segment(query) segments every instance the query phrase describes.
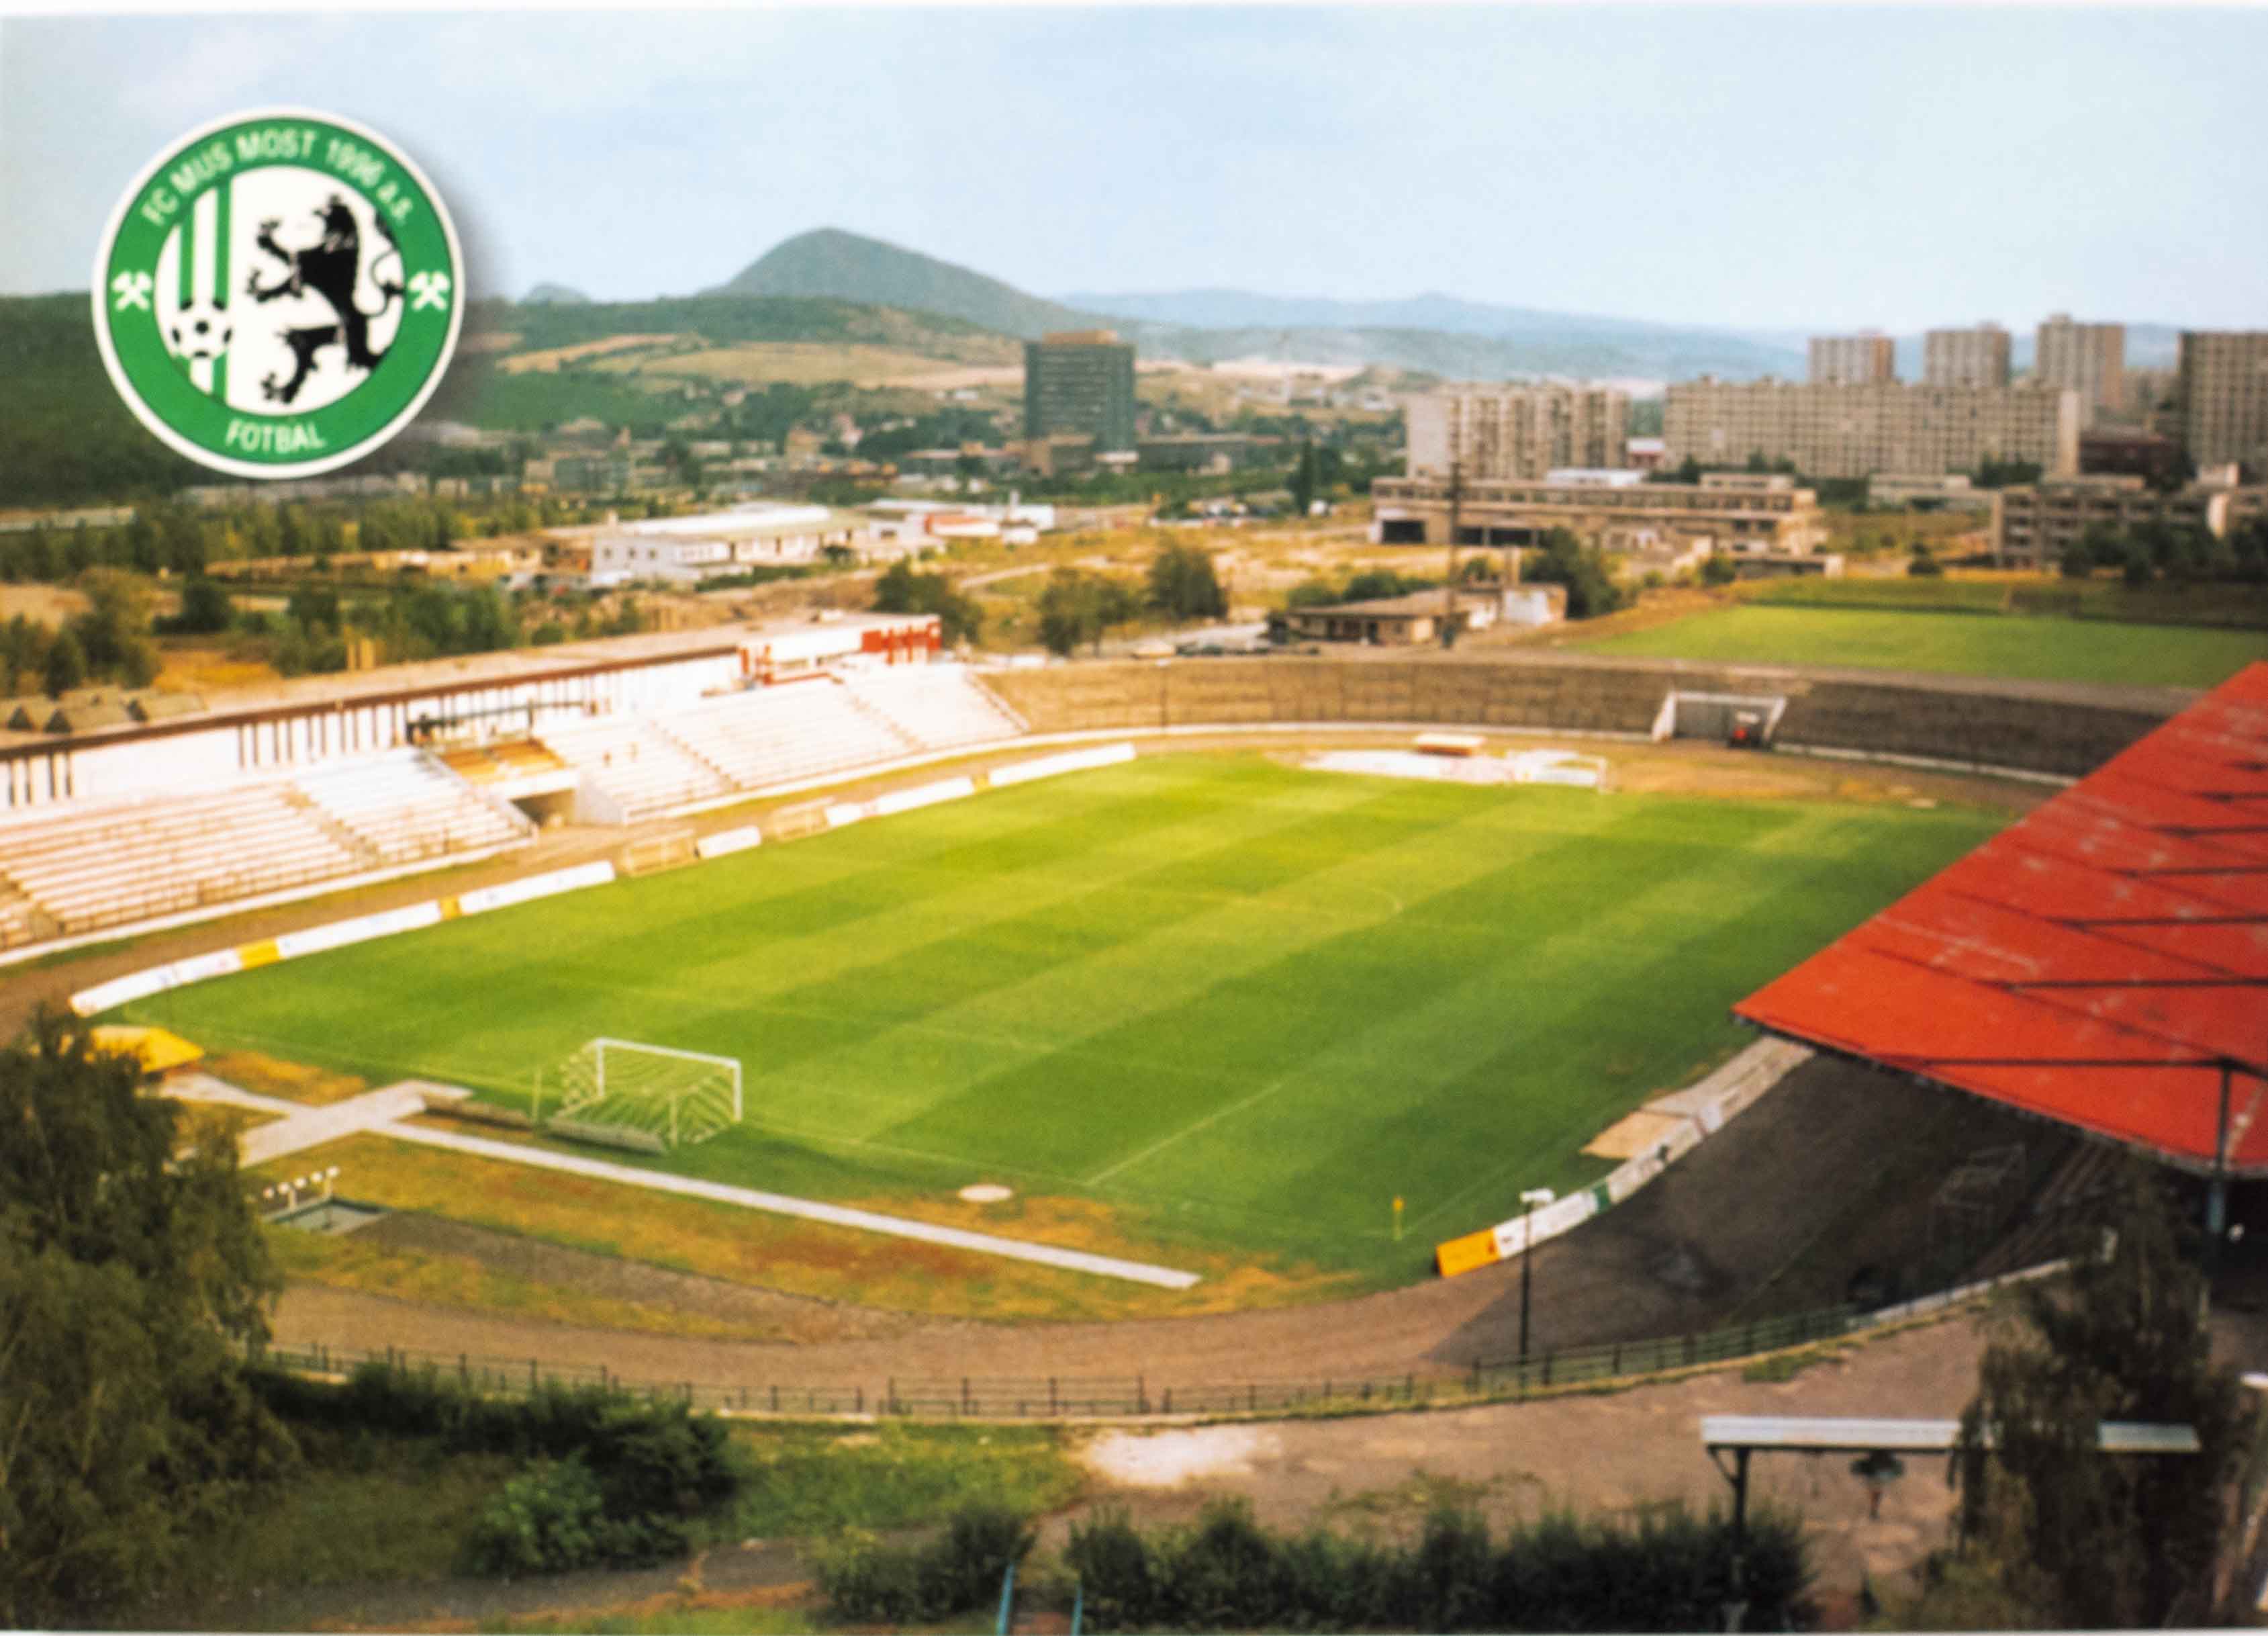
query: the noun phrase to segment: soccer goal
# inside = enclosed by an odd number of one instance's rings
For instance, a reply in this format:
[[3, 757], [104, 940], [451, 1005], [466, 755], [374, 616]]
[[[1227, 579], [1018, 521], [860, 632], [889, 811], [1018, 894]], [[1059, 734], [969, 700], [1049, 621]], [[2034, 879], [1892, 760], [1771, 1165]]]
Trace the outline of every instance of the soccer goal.
[[548, 1103], [552, 1116], [599, 1125], [612, 1125], [644, 1131], [673, 1147], [707, 1139], [742, 1118], [742, 1069], [738, 1059], [601, 1036], [590, 1041], [547, 1072], [538, 1076], [534, 1116], [541, 1121]]

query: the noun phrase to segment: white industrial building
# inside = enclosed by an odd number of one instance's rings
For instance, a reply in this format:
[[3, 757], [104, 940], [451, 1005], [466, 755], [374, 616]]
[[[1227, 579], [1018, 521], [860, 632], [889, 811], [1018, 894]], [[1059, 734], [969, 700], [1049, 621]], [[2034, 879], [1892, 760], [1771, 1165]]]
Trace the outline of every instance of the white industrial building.
[[807, 564], [819, 560], [831, 546], [858, 552], [866, 542], [866, 531], [858, 517], [822, 505], [754, 500], [723, 511], [690, 516], [602, 525], [593, 538], [590, 583], [598, 586], [646, 580], [693, 584], [764, 566]]

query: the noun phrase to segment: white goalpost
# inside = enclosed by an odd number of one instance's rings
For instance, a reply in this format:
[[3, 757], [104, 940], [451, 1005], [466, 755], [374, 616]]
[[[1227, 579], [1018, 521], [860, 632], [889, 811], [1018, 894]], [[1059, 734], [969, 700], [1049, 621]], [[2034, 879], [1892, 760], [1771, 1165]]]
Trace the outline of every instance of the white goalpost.
[[742, 1067], [739, 1059], [602, 1036], [589, 1041], [538, 1080], [536, 1115], [540, 1120], [547, 1080], [554, 1096], [555, 1117], [641, 1131], [671, 1146], [705, 1140], [743, 1118]]

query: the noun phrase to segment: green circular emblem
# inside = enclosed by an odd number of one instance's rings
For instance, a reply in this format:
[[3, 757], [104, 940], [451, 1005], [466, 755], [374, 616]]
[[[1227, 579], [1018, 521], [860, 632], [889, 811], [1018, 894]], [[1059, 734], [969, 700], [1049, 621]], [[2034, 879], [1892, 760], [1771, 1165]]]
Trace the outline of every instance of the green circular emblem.
[[234, 114], [188, 135], [149, 166], [119, 201], [99, 245], [92, 296], [96, 335], [107, 372], [129, 406], [152, 434], [189, 458], [231, 475], [264, 478], [301, 477], [341, 467], [381, 446], [416, 414], [438, 384], [456, 343], [462, 314], [461, 261], [454, 229], [437, 193], [416, 166], [378, 134], [338, 116], [288, 108]]

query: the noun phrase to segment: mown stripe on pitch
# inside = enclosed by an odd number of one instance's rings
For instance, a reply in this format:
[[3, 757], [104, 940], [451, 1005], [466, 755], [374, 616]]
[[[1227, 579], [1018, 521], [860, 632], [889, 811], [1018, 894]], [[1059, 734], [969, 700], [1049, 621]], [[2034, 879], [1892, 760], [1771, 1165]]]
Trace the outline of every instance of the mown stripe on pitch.
[[[1457, 986], [1462, 958], [1440, 955], [1419, 945], [1384, 961], [1372, 952], [1380, 934], [1401, 923], [1390, 917], [1309, 941], [1204, 985], [1176, 1005], [1150, 1005], [1079, 1040], [1078, 1072], [1054, 1052], [989, 1075], [888, 1133], [933, 1146], [950, 1131], [981, 1143], [990, 1139], [1003, 1117], [1016, 1120], [1020, 1141], [1033, 1126], [1061, 1124], [1060, 1107], [1084, 1079], [1093, 1090], [1108, 1089], [1116, 1107], [1086, 1097], [1082, 1139], [1093, 1153], [1098, 1120], [1123, 1121], [1126, 1135], [1106, 1157], [1110, 1164], [1215, 1112], [1225, 1088], [1259, 1086], [1301, 1066], [1404, 1013], [1434, 1004], [1446, 985]], [[1528, 859], [1476, 873], [1482, 880], [1537, 872], [1545, 876], [1597, 844], [1595, 836], [1565, 840]], [[1151, 1065], [1175, 1059], [1201, 1061], [1219, 1076], [1219, 1084], [1160, 1082]], [[1470, 880], [1448, 882], [1415, 899], [1400, 920], [1471, 890]], [[1076, 1158], [1052, 1154], [1046, 1161], [1060, 1168]]]
[[[1625, 947], [1622, 935], [1592, 919], [1561, 917], [1554, 932], [1528, 939], [1491, 962], [1474, 967], [1462, 948], [1443, 947], [1423, 924], [1426, 908], [1538, 880], [1564, 881], [1587, 863], [1593, 879], [1572, 895], [1588, 900], [1599, 877], [1612, 877], [1624, 894], [1625, 915], [1641, 924], [1650, 916], [1649, 900], [1682, 881], [1690, 860], [1649, 849], [1622, 848], [1603, 836], [1571, 842], [1438, 892], [1397, 919], [1356, 937], [1366, 945], [1359, 966], [1350, 964], [1344, 1013], [1351, 1025], [1335, 1035], [1319, 1034], [1313, 1050], [1300, 1051], [1276, 1041], [1263, 1045], [1271, 1056], [1298, 1062], [1301, 1082], [1298, 1095], [1252, 1103], [1235, 1121], [1213, 1124], [1186, 1150], [1160, 1146], [1138, 1173], [1145, 1184], [1177, 1170], [1207, 1171], [1215, 1166], [1204, 1153], [1216, 1149], [1256, 1170], [1270, 1168], [1270, 1145], [1263, 1127], [1337, 1123], [1359, 1146], [1363, 1130], [1416, 1100], [1440, 1130], [1455, 1130], [1458, 1096], [1448, 1090], [1476, 1063], [1501, 1058], [1507, 1029], [1526, 1037], [1552, 1009], [1550, 1001], [1570, 962], [1567, 946]], [[1282, 986], [1313, 988], [1314, 980], [1296, 955], [1245, 980], [1264, 991]], [[1202, 1014], [1184, 1014], [1160, 1023], [1170, 1031], [1202, 1040], [1209, 1030]], [[1230, 991], [1206, 997], [1204, 1008], [1247, 1006], [1246, 996]]]
[[[1262, 968], [1280, 960], [1288, 937], [1283, 926], [1264, 924], [1265, 900], [1153, 888], [1149, 882], [1182, 868], [1179, 861], [1149, 875], [1089, 894], [1079, 903], [1085, 918], [1078, 951], [1057, 947], [1042, 958], [998, 947], [1001, 926], [917, 951], [926, 969], [878, 962], [850, 975], [842, 999], [822, 994], [823, 1006], [851, 1004], [858, 992], [896, 992], [939, 997], [939, 1003], [900, 1007], [885, 1032], [858, 1046], [837, 1067], [845, 1078], [859, 1077], [859, 1058], [871, 1061], [870, 1076], [887, 1079], [902, 1057], [925, 1055], [927, 1028], [957, 1023], [978, 1036], [1026, 1035], [1027, 1060], [1072, 1051], [1082, 1058], [1115, 1045], [1082, 1044], [1114, 1024], [1155, 1012], [1178, 991], [1192, 999], [1220, 983], [1219, 955], [1237, 929], [1250, 949], [1243, 966]], [[961, 1054], [975, 1072], [959, 1083], [980, 1083], [1001, 1072], [1003, 1050]], [[1065, 907], [1056, 903], [1017, 923], [1036, 945]], [[1410, 841], [1405, 827], [1371, 833], [1361, 844], [1371, 851]], [[1321, 822], [1335, 824], [1343, 841], [1329, 866], [1349, 866], [1357, 861], [1344, 842], [1350, 828], [1342, 814]], [[1275, 887], [1322, 873], [1323, 865], [1312, 863], [1294, 875], [1279, 867]], [[1123, 983], [1113, 984], [1104, 963], [1127, 965]], [[1193, 959], [1175, 959], [1175, 944], [1191, 944]], [[924, 1100], [932, 1103], [947, 1100], [932, 1088]], [[971, 982], [965, 968], [979, 967], [982, 979]], [[868, 1017], [890, 1017], [869, 1003]], [[1332, 934], [1327, 926], [1308, 940]]]

